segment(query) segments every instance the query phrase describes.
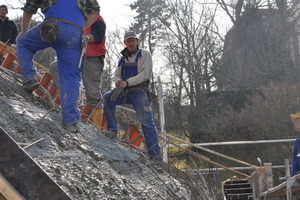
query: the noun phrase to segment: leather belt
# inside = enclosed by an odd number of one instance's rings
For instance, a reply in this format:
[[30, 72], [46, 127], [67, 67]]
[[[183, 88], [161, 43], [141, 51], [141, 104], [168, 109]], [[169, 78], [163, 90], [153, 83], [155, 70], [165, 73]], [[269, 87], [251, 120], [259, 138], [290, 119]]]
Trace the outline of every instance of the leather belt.
[[138, 86], [140, 87], [136, 87], [128, 88], [129, 91], [134, 91], [144, 89], [148, 89], [148, 86]]
[[52, 17], [48, 17], [47, 19], [46, 17], [46, 21], [48, 19], [55, 20], [70, 24], [76, 27], [82, 32], [83, 32], [83, 30], [79, 25], [69, 21], [63, 19]]

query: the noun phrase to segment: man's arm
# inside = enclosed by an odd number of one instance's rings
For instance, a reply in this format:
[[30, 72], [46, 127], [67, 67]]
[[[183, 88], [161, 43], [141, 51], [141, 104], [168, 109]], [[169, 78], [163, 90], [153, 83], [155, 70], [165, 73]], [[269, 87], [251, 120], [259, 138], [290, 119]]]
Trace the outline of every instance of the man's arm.
[[[119, 66], [117, 66], [114, 73], [114, 79], [115, 87], [119, 87], [121, 82], [122, 82], [121, 71], [121, 67]], [[122, 58], [123, 57], [119, 58], [118, 63], [119, 63]]]
[[104, 23], [101, 21], [97, 21], [92, 24], [92, 31], [88, 36], [94, 40], [91, 41], [90, 39], [89, 42], [95, 42], [96, 44], [100, 44], [105, 38], [106, 27], [105, 23]]
[[85, 27], [91, 26], [98, 17], [98, 14], [90, 13], [92, 14], [87, 14], [87, 18], [85, 23]]
[[21, 26], [21, 30], [19, 34], [18, 35], [16, 40], [18, 40], [18, 38], [22, 36], [22, 35], [28, 31], [32, 17], [32, 14], [24, 11], [23, 14], [22, 22]]

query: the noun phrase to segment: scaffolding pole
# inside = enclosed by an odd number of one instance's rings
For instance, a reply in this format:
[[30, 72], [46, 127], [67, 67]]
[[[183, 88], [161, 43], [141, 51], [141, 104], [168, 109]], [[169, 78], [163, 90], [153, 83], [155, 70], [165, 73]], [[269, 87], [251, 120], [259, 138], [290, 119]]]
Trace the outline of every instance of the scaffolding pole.
[[[280, 139], [276, 140], [265, 140], [247, 141], [236, 141], [220, 142], [202, 143], [193, 143], [193, 145], [198, 146], [217, 146], [230, 145], [234, 145], [251, 144], [258, 144], [273, 143], [290, 142], [295, 142], [296, 139]], [[186, 147], [190, 146], [190, 144], [180, 144], [181, 147]], [[175, 147], [172, 145], [168, 146], [171, 147]]]
[[167, 151], [169, 147], [169, 144], [167, 142], [167, 138], [165, 134], [166, 133], [165, 128], [165, 116], [164, 109], [163, 92], [161, 80], [159, 75], [158, 77], [158, 98], [159, 104], [160, 122], [160, 126], [161, 130], [160, 130], [163, 135], [163, 143], [162, 147], [163, 153], [163, 161], [167, 163], [168, 163], [168, 158]]

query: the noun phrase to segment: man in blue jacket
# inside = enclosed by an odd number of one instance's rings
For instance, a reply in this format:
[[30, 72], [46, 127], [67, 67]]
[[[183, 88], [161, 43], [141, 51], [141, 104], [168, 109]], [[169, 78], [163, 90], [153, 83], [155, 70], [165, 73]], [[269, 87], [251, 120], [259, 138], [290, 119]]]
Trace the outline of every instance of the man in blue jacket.
[[[80, 70], [82, 50], [82, 36], [85, 23], [90, 25], [93, 15], [99, 15], [100, 7], [96, 0], [27, 0], [25, 5], [22, 9], [23, 11], [23, 16], [21, 30], [17, 38], [17, 47], [18, 61], [22, 71], [22, 76], [24, 89], [30, 93], [39, 87], [39, 83], [36, 77], [36, 70], [32, 60], [35, 53], [45, 48], [52, 47], [57, 52], [58, 69], [60, 78], [60, 94], [62, 110], [62, 122], [65, 129], [72, 132], [80, 132], [78, 125], [80, 117], [80, 112], [77, 104], [80, 96], [80, 88], [81, 74]], [[45, 16], [45, 21], [32, 29], [28, 30], [32, 16], [40, 7]]]
[[8, 14], [8, 10], [6, 5], [1, 5], [0, 8], [0, 40], [5, 43], [8, 44], [16, 44], [16, 38], [18, 34], [18, 30], [16, 25], [14, 21], [10, 20], [6, 15]]

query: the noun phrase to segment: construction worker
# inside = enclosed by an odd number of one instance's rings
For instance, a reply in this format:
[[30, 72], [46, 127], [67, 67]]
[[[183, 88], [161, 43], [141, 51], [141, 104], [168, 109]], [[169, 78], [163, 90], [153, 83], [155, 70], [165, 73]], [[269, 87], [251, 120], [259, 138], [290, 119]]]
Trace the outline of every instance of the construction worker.
[[5, 43], [10, 45], [11, 44], [16, 44], [16, 38], [18, 34], [18, 29], [14, 21], [10, 20], [6, 15], [8, 14], [8, 10], [6, 5], [1, 5], [0, 8], [0, 40]]
[[[79, 99], [80, 91], [80, 86], [81, 76], [80, 69], [83, 52], [82, 44], [83, 38], [83, 31], [85, 24], [90, 24], [93, 19], [93, 15], [98, 15], [100, 11], [100, 7], [96, 0], [54, 0], [50, 1], [46, 0], [27, 0], [25, 6], [22, 8], [23, 12], [21, 31], [17, 38], [17, 47], [18, 61], [22, 70], [23, 88], [30, 93], [39, 87], [39, 83], [36, 77], [36, 71], [32, 59], [36, 52], [46, 48], [51, 47], [56, 50], [60, 84], [60, 95], [62, 110], [62, 122], [65, 129], [71, 132], [80, 132], [78, 125], [80, 117], [80, 112], [77, 104]], [[40, 7], [45, 16], [45, 20], [40, 24], [28, 31], [32, 16]]]
[[149, 89], [148, 91], [149, 80], [151, 76], [153, 67], [151, 53], [144, 49], [139, 49], [139, 40], [135, 32], [129, 31], [124, 34], [124, 43], [126, 47], [121, 53], [122, 55], [119, 60], [118, 65], [115, 71], [115, 77], [114, 77], [116, 89], [105, 93], [103, 97], [104, 101], [104, 111], [108, 126], [107, 130], [103, 132], [106, 136], [112, 139], [116, 138], [119, 130], [115, 115], [116, 111], [116, 105], [125, 104], [131, 104], [136, 112], [138, 118], [141, 124], [147, 148], [147, 152], [150, 159], [161, 161], [160, 148], [158, 142], [158, 134], [157, 129], [154, 123], [151, 107], [151, 102], [149, 99]]
[[[99, 128], [101, 128], [101, 123], [99, 119], [101, 118], [103, 113], [102, 106], [102, 97], [100, 89], [101, 79], [101, 75], [103, 71], [104, 65], [104, 60], [106, 52], [105, 39], [106, 25], [104, 20], [101, 15], [93, 15], [93, 17], [90, 24], [86, 24], [84, 31], [85, 36], [88, 38], [87, 48], [86, 55], [84, 61], [84, 66], [82, 70], [82, 76], [83, 84], [85, 91], [86, 103], [92, 106], [93, 110], [93, 123]], [[55, 59], [50, 65], [49, 70], [53, 81], [55, 86], [59, 89], [59, 83], [56, 83], [59, 81], [57, 65], [57, 61]]]
[[[96, 120], [102, 117], [102, 108], [101, 110], [102, 103], [102, 96], [100, 90], [101, 79], [101, 75], [103, 71], [104, 65], [104, 60], [106, 52], [105, 39], [106, 25], [104, 20], [101, 15], [94, 15], [94, 18], [91, 24], [86, 24], [86, 27], [84, 31], [85, 36], [88, 38], [88, 41], [86, 54], [85, 61], [82, 73], [82, 78], [83, 84], [85, 91], [86, 103], [93, 107], [93, 115], [92, 117], [95, 124], [99, 129], [101, 125], [100, 120]], [[99, 124], [96, 123], [99, 122]]]

